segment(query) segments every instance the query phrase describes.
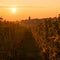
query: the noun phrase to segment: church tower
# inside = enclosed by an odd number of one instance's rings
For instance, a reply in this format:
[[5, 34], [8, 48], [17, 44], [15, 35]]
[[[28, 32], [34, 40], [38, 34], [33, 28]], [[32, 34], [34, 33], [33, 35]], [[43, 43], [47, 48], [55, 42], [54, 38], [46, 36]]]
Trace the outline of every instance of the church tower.
[[28, 20], [31, 20], [31, 17], [29, 16]]

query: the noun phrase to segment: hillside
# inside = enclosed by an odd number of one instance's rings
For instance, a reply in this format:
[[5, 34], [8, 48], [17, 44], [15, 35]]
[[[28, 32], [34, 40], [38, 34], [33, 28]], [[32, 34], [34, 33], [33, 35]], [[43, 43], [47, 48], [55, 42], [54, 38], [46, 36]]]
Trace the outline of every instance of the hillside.
[[28, 20], [24, 20], [20, 22], [12, 22], [4, 21], [0, 21], [0, 60], [60, 60], [60, 18], [44, 18], [42, 19], [36, 19]]

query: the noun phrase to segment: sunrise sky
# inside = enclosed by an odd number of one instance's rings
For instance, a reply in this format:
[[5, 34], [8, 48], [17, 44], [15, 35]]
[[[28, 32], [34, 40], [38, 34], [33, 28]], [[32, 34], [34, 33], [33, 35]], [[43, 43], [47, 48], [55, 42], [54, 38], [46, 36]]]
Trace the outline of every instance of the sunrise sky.
[[8, 20], [12, 20], [10, 21], [15, 20], [21, 20], [19, 19], [23, 20], [21, 19], [27, 19], [29, 15], [30, 16], [33, 18], [38, 18], [49, 17], [53, 17], [60, 13], [60, 0], [0, 0], [0, 16], [1, 16], [6, 19]]

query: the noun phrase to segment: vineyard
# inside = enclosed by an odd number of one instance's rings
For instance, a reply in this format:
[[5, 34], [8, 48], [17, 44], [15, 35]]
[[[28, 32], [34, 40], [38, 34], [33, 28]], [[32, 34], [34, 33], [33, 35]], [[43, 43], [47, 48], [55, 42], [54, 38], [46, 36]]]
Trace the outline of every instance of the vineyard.
[[0, 21], [0, 60], [60, 60], [60, 18], [48, 18], [40, 20], [35, 19], [37, 20], [33, 19], [35, 20], [29, 20], [18, 22], [12, 22], [4, 21]]

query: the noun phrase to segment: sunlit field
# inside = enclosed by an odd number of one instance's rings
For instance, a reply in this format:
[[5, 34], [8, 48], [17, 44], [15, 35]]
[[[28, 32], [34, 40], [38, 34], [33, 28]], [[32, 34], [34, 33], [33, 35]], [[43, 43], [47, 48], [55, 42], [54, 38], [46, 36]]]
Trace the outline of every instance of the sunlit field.
[[59, 60], [60, 60], [60, 14], [59, 17], [50, 18], [36, 19], [30, 19], [30, 16], [28, 20], [22, 20], [21, 22], [17, 21], [16, 22], [14, 21], [15, 22], [12, 21], [8, 22], [10, 21], [6, 21], [2, 18], [0, 18], [0, 60], [53, 60], [51, 59], [56, 60], [54, 59]]

